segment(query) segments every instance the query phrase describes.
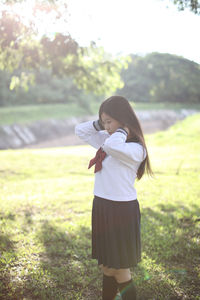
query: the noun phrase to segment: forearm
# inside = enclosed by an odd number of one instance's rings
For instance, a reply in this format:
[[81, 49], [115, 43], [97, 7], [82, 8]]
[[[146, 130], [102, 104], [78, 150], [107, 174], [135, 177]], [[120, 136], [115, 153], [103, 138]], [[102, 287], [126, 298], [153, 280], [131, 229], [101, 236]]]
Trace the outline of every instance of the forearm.
[[102, 131], [102, 126], [98, 120], [94, 120], [96, 121], [90, 121], [78, 124], [75, 128], [75, 134], [81, 139], [85, 142], [96, 148], [99, 148], [103, 143], [108, 136], [108, 134], [104, 131]]
[[116, 130], [116, 132], [111, 135], [104, 143], [102, 147], [105, 152], [109, 155], [110, 155], [119, 160], [127, 164], [131, 164], [134, 162], [140, 162], [144, 160], [145, 156], [145, 151], [143, 147], [140, 144], [132, 142], [130, 143], [126, 143], [127, 138], [128, 136], [128, 132], [127, 132], [122, 128], [120, 128]]

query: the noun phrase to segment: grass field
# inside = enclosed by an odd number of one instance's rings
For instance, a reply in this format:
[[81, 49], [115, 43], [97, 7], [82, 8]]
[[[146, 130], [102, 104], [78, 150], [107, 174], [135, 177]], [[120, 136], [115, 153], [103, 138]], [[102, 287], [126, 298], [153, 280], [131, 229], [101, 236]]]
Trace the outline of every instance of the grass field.
[[[95, 261], [91, 259], [91, 216], [93, 181], [93, 170], [87, 170], [88, 161], [94, 153], [93, 149], [88, 146], [31, 150], [6, 150], [0, 152], [0, 299], [13, 300], [51, 299], [56, 300], [101, 300], [101, 274]], [[136, 284], [140, 300], [200, 300], [200, 160], [200, 115], [194, 115], [175, 125], [167, 131], [160, 132], [146, 136], [155, 177], [151, 178], [145, 177], [140, 181], [136, 183], [142, 216], [142, 260], [133, 273], [133, 278]]]
[[[57, 104], [51, 105], [33, 105], [10, 107], [0, 107], [0, 125], [9, 125], [15, 123], [29, 123], [40, 120], [53, 119], [66, 119], [72, 117], [76, 117], [85, 115], [89, 114], [79, 106], [75, 104]], [[147, 110], [172, 109], [172, 110], [189, 109], [200, 110], [200, 104], [192, 104], [170, 103], [132, 103], [134, 108], [137, 110]], [[94, 115], [96, 115], [99, 107], [99, 103], [93, 102], [91, 105], [91, 110]]]

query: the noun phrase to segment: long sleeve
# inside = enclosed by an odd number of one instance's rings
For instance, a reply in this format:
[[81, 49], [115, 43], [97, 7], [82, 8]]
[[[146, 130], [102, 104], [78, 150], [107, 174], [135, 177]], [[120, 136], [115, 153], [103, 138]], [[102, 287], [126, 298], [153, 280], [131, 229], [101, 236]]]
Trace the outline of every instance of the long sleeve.
[[102, 162], [102, 169], [95, 173], [94, 195], [98, 196], [105, 199], [116, 201], [129, 201], [137, 199], [137, 193], [134, 184], [138, 168], [141, 162], [145, 157], [145, 151], [140, 144], [132, 142], [126, 142], [127, 134], [125, 130], [119, 129], [110, 136], [105, 130], [99, 130], [94, 121], [90, 121], [77, 125], [75, 128], [75, 132], [82, 140], [96, 148], [102, 148], [107, 154], [105, 158]]
[[112, 156], [113, 158], [117, 159], [128, 166], [132, 168], [133, 167], [133, 163], [139, 164], [144, 160], [146, 156], [145, 149], [140, 144], [132, 142], [130, 143], [126, 143], [127, 135], [126, 131], [122, 129], [118, 129], [115, 133], [113, 133], [110, 137], [106, 139], [102, 147], [102, 148], [107, 154]]
[[96, 122], [94, 121], [90, 121], [82, 123], [81, 123], [75, 126], [75, 134], [81, 139], [85, 142], [98, 149], [100, 147], [101, 147], [104, 142], [109, 136], [109, 134], [104, 130], [99, 130], [100, 128], [96, 126]]

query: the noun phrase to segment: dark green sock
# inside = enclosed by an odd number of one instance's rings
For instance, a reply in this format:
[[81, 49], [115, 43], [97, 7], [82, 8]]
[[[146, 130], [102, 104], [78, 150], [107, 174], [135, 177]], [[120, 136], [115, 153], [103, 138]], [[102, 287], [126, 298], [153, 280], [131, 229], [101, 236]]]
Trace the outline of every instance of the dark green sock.
[[125, 300], [136, 300], [136, 288], [132, 280], [132, 279], [130, 280], [129, 281], [118, 284], [118, 285], [122, 299]]

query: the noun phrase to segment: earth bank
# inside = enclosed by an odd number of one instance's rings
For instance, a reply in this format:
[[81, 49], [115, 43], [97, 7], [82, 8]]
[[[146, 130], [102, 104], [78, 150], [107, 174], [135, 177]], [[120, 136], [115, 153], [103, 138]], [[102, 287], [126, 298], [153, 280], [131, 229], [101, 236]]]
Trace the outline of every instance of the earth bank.
[[[0, 126], [0, 149], [8, 149], [31, 148], [38, 148], [59, 147], [73, 145], [79, 145], [84, 143], [78, 138], [74, 134], [74, 129], [75, 125], [81, 122], [97, 119], [97, 116], [86, 116], [79, 118], [72, 118], [64, 120], [54, 120], [38, 121], [33, 123], [27, 124], [16, 124]], [[141, 123], [141, 125], [145, 134], [149, 134], [158, 131], [166, 129], [178, 121], [183, 119], [192, 114], [198, 112], [194, 110], [187, 110], [183, 109], [179, 111], [165, 110], [135, 111]]]

